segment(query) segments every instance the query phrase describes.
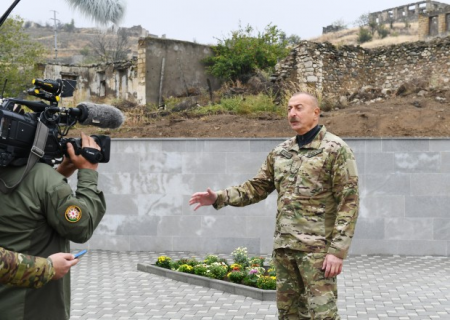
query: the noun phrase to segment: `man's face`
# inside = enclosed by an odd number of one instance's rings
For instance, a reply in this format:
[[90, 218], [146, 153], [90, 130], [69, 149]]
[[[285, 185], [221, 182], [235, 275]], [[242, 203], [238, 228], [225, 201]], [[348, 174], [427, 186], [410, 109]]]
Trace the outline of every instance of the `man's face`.
[[300, 135], [305, 134], [317, 125], [319, 120], [320, 110], [314, 103], [311, 97], [304, 94], [300, 94], [292, 97], [291, 98], [288, 103], [288, 118], [291, 128], [295, 131]]

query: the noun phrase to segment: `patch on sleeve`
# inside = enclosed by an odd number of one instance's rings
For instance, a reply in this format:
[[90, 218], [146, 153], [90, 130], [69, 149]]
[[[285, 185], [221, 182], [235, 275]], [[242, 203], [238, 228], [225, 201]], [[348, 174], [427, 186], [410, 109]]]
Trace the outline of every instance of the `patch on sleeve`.
[[75, 223], [79, 221], [81, 219], [82, 213], [81, 209], [77, 206], [73, 206], [73, 205], [67, 208], [65, 212], [65, 217], [68, 222]]
[[357, 165], [356, 166], [356, 161], [352, 159], [348, 159], [347, 161], [347, 165], [348, 171], [350, 177], [358, 176]]

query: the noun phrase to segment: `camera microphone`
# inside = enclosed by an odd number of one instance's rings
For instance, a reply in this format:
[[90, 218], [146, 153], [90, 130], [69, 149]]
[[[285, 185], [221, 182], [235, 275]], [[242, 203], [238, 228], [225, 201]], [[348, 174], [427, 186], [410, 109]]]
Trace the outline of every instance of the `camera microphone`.
[[79, 123], [83, 125], [91, 125], [96, 126], [102, 128], [109, 128], [114, 129], [118, 128], [123, 124], [124, 120], [124, 115], [120, 110], [115, 107], [103, 104], [96, 104], [89, 102], [82, 102], [77, 105], [76, 108], [71, 108], [71, 114], [78, 116]]

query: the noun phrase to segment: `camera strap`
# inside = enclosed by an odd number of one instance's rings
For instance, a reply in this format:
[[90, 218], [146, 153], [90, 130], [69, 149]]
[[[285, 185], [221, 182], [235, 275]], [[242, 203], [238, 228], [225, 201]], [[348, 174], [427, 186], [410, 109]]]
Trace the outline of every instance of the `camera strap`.
[[22, 181], [27, 174], [39, 159], [43, 157], [45, 153], [45, 148], [49, 130], [47, 126], [40, 121], [38, 121], [36, 132], [33, 144], [27, 163], [25, 170], [23, 172], [21, 177], [18, 182], [12, 185], [13, 186], [8, 186], [4, 180], [0, 179], [0, 191], [5, 194], [7, 194], [14, 190]]

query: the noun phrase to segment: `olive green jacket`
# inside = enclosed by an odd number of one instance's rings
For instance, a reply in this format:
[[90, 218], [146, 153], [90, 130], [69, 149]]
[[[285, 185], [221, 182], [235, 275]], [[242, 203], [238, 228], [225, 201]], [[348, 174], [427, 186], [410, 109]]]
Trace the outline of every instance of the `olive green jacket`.
[[[37, 163], [13, 192], [6, 195], [0, 193], [0, 246], [10, 250], [36, 256], [46, 257], [57, 252], [70, 252], [69, 241], [80, 243], [86, 242], [91, 236], [104, 215], [106, 208], [103, 193], [97, 189], [98, 172], [86, 168], [78, 170], [77, 190], [74, 194], [66, 179], [50, 166], [42, 163]], [[70, 314], [70, 274], [66, 274], [62, 279], [50, 282], [40, 289], [11, 288], [0, 284], [0, 314], [2, 320], [40, 319], [51, 320], [61, 320], [68, 319]], [[0, 178], [4, 179], [10, 185], [17, 182], [25, 167], [0, 167]]]
[[32, 256], [10, 251], [0, 247], [0, 284], [5, 284], [11, 286], [37, 288], [41, 287], [51, 280], [55, 273], [51, 259]]
[[358, 177], [355, 158], [352, 151], [343, 140], [329, 132], [328, 133], [324, 125], [311, 143], [299, 148], [295, 136], [279, 145], [270, 152], [256, 176], [239, 186], [231, 187], [218, 192], [218, 197], [213, 207], [217, 209], [227, 205], [236, 206], [243, 206], [255, 203], [264, 199], [275, 189], [278, 193], [276, 223], [274, 238], [274, 249], [285, 248], [307, 252], [316, 252], [329, 253], [344, 259], [347, 255], [355, 229], [359, 206]]

